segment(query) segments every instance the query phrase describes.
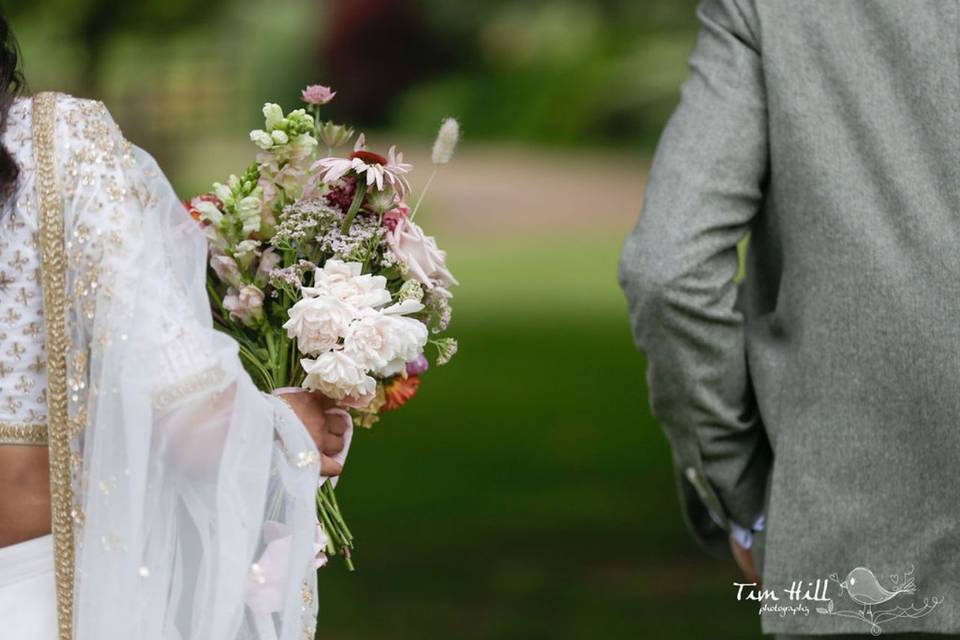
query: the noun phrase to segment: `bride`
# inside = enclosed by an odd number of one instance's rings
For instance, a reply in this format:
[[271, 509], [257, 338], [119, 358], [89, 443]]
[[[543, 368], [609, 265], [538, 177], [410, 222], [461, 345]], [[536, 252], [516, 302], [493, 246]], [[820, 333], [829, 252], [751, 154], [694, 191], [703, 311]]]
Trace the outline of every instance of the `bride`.
[[28, 640], [207, 640], [312, 638], [317, 606], [315, 500], [318, 476], [338, 475], [340, 466], [325, 456], [341, 453], [347, 419], [322, 397], [304, 392], [279, 397], [259, 392], [241, 366], [235, 341], [213, 330], [205, 289], [205, 240], [151, 156], [125, 139], [102, 103], [51, 92], [22, 98], [17, 48], [7, 21], [0, 17], [0, 191], [0, 559], [0, 636]]

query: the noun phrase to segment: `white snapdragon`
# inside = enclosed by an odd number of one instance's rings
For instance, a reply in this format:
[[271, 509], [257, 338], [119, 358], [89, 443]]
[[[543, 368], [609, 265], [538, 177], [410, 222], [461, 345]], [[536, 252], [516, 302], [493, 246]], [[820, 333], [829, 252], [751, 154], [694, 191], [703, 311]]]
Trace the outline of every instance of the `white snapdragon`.
[[270, 134], [263, 130], [257, 129], [250, 132], [250, 140], [260, 148], [264, 150], [269, 150], [273, 145], [273, 139]]
[[273, 130], [279, 126], [283, 119], [283, 112], [280, 106], [275, 103], [265, 103], [262, 112], [265, 119], [265, 125], [268, 130]]
[[196, 210], [199, 212], [201, 220], [207, 221], [216, 226], [220, 225], [224, 216], [223, 212], [214, 204], [208, 201], [200, 201], [194, 205]]

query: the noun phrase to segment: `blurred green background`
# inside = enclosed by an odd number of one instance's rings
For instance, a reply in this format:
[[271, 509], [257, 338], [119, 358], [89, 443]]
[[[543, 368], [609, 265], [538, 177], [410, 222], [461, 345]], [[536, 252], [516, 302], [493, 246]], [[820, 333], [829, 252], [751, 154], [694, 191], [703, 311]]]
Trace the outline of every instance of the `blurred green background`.
[[465, 137], [452, 164], [442, 168], [426, 201], [422, 221], [448, 251], [450, 266], [459, 279], [452, 330], [460, 339], [460, 353], [446, 369], [428, 373], [417, 400], [357, 437], [339, 494], [358, 540], [357, 573], [349, 574], [335, 561], [321, 572], [322, 638], [375, 640], [440, 639], [742, 638], [760, 636], [755, 608], [735, 600], [736, 567], [704, 555], [683, 528], [665, 440], [648, 412], [642, 358], [634, 349], [615, 272], [621, 243], [640, 211], [646, 168], [660, 131], [676, 102], [697, 28], [694, 0], [509, 1], [377, 0], [205, 0], [107, 1], [51, 0], [5, 3], [21, 43], [31, 90], [56, 89], [104, 100], [130, 139], [156, 156], [184, 198], [245, 167], [255, 152], [246, 131], [260, 124], [260, 104], [269, 99], [294, 108], [301, 86], [319, 81], [339, 91], [327, 114], [359, 124], [377, 151], [396, 141], [416, 165], [415, 188], [429, 175], [429, 146], [442, 116], [460, 117]]

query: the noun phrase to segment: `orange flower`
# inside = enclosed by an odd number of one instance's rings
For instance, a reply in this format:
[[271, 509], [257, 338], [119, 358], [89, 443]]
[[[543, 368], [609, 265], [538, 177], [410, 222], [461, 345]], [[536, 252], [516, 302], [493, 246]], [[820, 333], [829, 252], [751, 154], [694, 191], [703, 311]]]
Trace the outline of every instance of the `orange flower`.
[[416, 393], [420, 383], [420, 377], [415, 375], [410, 375], [405, 378], [398, 376], [386, 383], [385, 388], [385, 402], [382, 408], [383, 411], [391, 411], [399, 408], [408, 402]]

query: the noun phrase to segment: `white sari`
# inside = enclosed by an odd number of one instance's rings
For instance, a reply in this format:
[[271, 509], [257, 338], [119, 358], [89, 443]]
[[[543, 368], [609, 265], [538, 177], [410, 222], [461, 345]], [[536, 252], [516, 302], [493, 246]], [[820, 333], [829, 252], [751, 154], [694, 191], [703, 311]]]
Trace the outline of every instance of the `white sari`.
[[60, 640], [286, 640], [311, 638], [317, 608], [314, 537], [319, 455], [303, 425], [283, 401], [258, 391], [241, 365], [234, 340], [213, 329], [205, 288], [206, 240], [149, 154], [126, 141], [102, 103], [58, 94], [40, 94], [33, 98], [34, 151], [43, 255], [44, 314], [47, 334], [49, 430], [54, 551]]

